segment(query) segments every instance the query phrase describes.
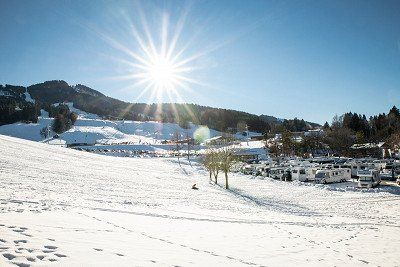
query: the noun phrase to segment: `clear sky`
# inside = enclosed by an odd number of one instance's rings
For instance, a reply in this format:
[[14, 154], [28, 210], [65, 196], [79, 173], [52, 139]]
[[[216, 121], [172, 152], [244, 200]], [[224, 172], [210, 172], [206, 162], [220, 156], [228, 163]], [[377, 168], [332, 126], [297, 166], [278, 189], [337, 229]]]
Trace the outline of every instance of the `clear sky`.
[[64, 80], [71, 84], [82, 83], [107, 95], [130, 102], [153, 102], [152, 90], [144, 91], [146, 84], [138, 73], [146, 56], [139, 43], [148, 48], [154, 43], [155, 50], [160, 51], [164, 39], [168, 49], [179, 32], [171, 57], [178, 55], [177, 62], [184, 64], [182, 86], [177, 85], [171, 99], [165, 93], [160, 96], [162, 101], [180, 101], [233, 109], [285, 118], [297, 117], [321, 123], [331, 120], [334, 115], [350, 111], [371, 115], [388, 111], [392, 105], [400, 106], [400, 1], [244, 1], [223, 0], [186, 2], [182, 1], [28, 1], [0, 0], [0, 84], [28, 85], [49, 80]]

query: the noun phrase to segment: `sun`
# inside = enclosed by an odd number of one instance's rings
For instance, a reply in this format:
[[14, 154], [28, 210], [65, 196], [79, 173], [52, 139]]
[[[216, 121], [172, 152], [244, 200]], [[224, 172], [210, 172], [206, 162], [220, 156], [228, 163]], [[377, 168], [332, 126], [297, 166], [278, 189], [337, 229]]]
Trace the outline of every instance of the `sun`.
[[179, 73], [179, 69], [175, 66], [174, 66], [173, 62], [166, 57], [161, 55], [155, 55], [153, 59], [148, 63], [147, 73], [145, 72], [144, 78], [148, 80], [153, 83], [155, 87], [161, 90], [168, 90], [172, 88], [176, 85]]
[[138, 90], [139, 92], [134, 101], [138, 101], [142, 100], [144, 96], [148, 96], [147, 103], [178, 102], [184, 103], [183, 95], [189, 95], [197, 94], [193, 87], [196, 86], [205, 86], [202, 82], [193, 77], [193, 72], [202, 68], [196, 60], [204, 56], [209, 51], [193, 53], [190, 45], [194, 43], [192, 39], [182, 45], [179, 44], [180, 36], [183, 29], [188, 11], [184, 11], [182, 16], [173, 25], [169, 20], [169, 14], [163, 11], [160, 27], [152, 31], [144, 14], [140, 12], [140, 24], [136, 25], [127, 17], [125, 18], [127, 23], [129, 40], [133, 41], [129, 46], [101, 32], [97, 32], [101, 38], [113, 47], [122, 52], [128, 57], [119, 58], [121, 57], [112, 58], [127, 66], [123, 75], [112, 77], [115, 79], [126, 80], [133, 81], [123, 90]]

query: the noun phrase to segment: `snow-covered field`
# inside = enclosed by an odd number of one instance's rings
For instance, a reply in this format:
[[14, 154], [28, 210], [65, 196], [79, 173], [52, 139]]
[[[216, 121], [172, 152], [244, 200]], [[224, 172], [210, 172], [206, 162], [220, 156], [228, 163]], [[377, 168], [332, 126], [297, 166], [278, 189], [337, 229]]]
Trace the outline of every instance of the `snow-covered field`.
[[[330, 186], [282, 182], [269, 179], [265, 180], [233, 173], [230, 178], [231, 190], [224, 190], [222, 175], [220, 179], [222, 187], [209, 183], [207, 173], [194, 163], [191, 167], [186, 161], [179, 165], [175, 159], [153, 158], [148, 159], [108, 157], [0, 135], [0, 266], [37, 266], [57, 265], [68, 266], [218, 266], [222, 265], [237, 266], [251, 265], [264, 266], [400, 266], [400, 192], [382, 189], [369, 191], [348, 190], [344, 187], [335, 190]], [[191, 190], [192, 183], [197, 183], [199, 190]]]

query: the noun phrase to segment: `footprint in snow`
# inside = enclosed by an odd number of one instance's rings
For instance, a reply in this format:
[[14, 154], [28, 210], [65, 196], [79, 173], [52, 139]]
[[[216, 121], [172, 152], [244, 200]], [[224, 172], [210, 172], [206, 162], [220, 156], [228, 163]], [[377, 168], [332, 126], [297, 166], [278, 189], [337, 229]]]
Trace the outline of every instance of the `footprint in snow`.
[[9, 260], [14, 260], [12, 259], [16, 258], [16, 256], [10, 253], [4, 253], [3, 256], [4, 257], [8, 259]]
[[26, 257], [27, 260], [31, 262], [35, 262], [37, 260], [35, 258], [31, 257]]
[[54, 250], [58, 248], [57, 246], [47, 245], [45, 245], [44, 248]]
[[27, 243], [27, 240], [14, 240], [14, 242], [17, 246], [19, 243]]
[[36, 257], [40, 260], [42, 260], [47, 256], [43, 255], [38, 255]]

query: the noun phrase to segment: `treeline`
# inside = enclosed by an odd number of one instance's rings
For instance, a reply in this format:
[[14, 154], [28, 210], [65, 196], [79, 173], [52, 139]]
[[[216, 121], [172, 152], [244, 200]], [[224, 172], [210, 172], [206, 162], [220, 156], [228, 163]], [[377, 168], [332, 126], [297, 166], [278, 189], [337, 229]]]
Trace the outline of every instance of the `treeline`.
[[400, 112], [398, 108], [394, 106], [390, 110], [388, 114], [383, 113], [378, 115], [372, 116], [368, 119], [365, 115], [350, 112], [333, 118], [331, 125], [327, 122], [323, 125], [324, 135], [314, 134], [307, 136], [303, 136], [300, 141], [295, 142], [293, 133], [285, 130], [283, 132], [280, 145], [276, 143], [270, 145], [271, 152], [275, 154], [294, 155], [302, 155], [306, 153], [316, 154], [325, 152], [334, 153], [339, 155], [352, 156], [353, 151], [349, 148], [355, 144], [374, 143], [385, 142], [387, 148], [400, 149]]
[[38, 121], [38, 116], [40, 113], [40, 106], [30, 103], [26, 103], [14, 101], [0, 101], [0, 125], [11, 124], [16, 122], [35, 123]]
[[[25, 93], [27, 89], [20, 86], [15, 86], [7, 85], [5, 86], [0, 86], [0, 125], [10, 124], [18, 122], [31, 123], [37, 123], [40, 115], [41, 109], [45, 110], [49, 113], [49, 117], [55, 118], [51, 127], [55, 133], [61, 133], [70, 129], [77, 119], [77, 115], [69, 110], [68, 105], [61, 105], [55, 106], [46, 102], [36, 101], [33, 103], [27, 101]], [[42, 129], [41, 134], [46, 137], [50, 131]]]
[[388, 114], [383, 113], [378, 115], [372, 116], [368, 119], [363, 115], [349, 112], [341, 116], [335, 116], [330, 127], [328, 123], [325, 123], [324, 128], [331, 131], [346, 130], [350, 132], [354, 137], [356, 143], [375, 142], [383, 142], [391, 139], [394, 135], [398, 135], [400, 132], [400, 113], [399, 109], [394, 105], [390, 110]]

